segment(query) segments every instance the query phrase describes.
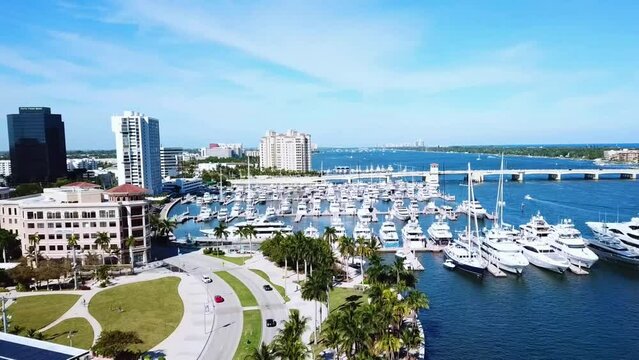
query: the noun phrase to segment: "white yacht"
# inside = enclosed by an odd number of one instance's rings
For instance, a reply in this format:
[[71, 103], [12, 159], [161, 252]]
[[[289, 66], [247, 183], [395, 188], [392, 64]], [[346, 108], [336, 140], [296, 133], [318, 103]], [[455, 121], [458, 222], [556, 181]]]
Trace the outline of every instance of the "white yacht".
[[320, 234], [319, 235], [319, 230], [316, 228], [311, 224], [309, 224], [309, 226], [304, 229], [304, 236], [311, 238], [319, 238]]
[[358, 221], [354, 228], [353, 233], [353, 237], [354, 239], [363, 238], [367, 240], [369, 240], [372, 238], [372, 234], [371, 230], [368, 225], [368, 223]]
[[[472, 223], [471, 218], [474, 218], [475, 228], [477, 228], [477, 214], [472, 212], [471, 206], [466, 208], [468, 221], [465, 236], [461, 236], [456, 240], [449, 244], [444, 250], [445, 256], [454, 263], [454, 267], [478, 276], [479, 277], [483, 276], [488, 264], [480, 255], [481, 249], [473, 244], [471, 240], [472, 235]], [[474, 195], [470, 165], [468, 163], [468, 202], [474, 199]]]
[[408, 246], [410, 248], [423, 248], [426, 243], [426, 238], [420, 225], [416, 218], [411, 218], [407, 223], [401, 230], [404, 247]]
[[221, 206], [218, 212], [217, 217], [218, 221], [222, 222], [226, 222], [228, 219], [228, 210], [226, 206]]
[[[236, 237], [239, 236], [239, 230], [246, 226], [251, 225], [255, 230], [257, 240], [264, 240], [272, 237], [275, 233], [279, 232], [283, 235], [289, 235], [293, 233], [293, 228], [280, 221], [271, 221], [265, 217], [261, 217], [254, 221], [246, 221], [237, 223], [229, 227], [228, 229], [232, 236]], [[215, 230], [211, 229], [209, 230], [202, 230], [202, 232], [209, 234]]]
[[267, 199], [266, 193], [263, 191], [261, 191], [258, 196], [258, 200], [257, 198], [256, 203], [261, 204], [265, 204]]
[[209, 206], [202, 206], [200, 209], [200, 213], [196, 216], [195, 221], [198, 222], [206, 222], [211, 221], [214, 217], [214, 216], [213, 212]]
[[246, 205], [246, 209], [244, 215], [246, 221], [253, 221], [256, 217], [255, 209], [252, 203], [247, 201]]
[[608, 232], [626, 245], [639, 250], [639, 217], [634, 217], [628, 222], [606, 223], [598, 222], [586, 222], [586, 224], [595, 234]]
[[283, 214], [292, 214], [291, 203], [288, 199], [285, 199], [281, 202], [280, 207], [280, 213]]
[[340, 217], [338, 216], [332, 216], [330, 226], [334, 228], [336, 232], [336, 236], [339, 238], [346, 236], [346, 232], [345, 227]]
[[307, 209], [306, 202], [304, 201], [300, 201], [297, 206], [297, 215], [307, 215]]
[[639, 249], [629, 246], [627, 246], [615, 236], [615, 234], [609, 231], [604, 224], [600, 231], [595, 233], [595, 239], [589, 239], [587, 242], [589, 247], [601, 258], [608, 261], [631, 266], [635, 268], [639, 268]]
[[420, 212], [419, 205], [418, 201], [414, 199], [413, 198], [410, 202], [409, 209], [410, 215], [411, 213], [411, 218], [416, 218], [418, 217]]
[[399, 239], [396, 227], [394, 223], [387, 218], [382, 224], [379, 231], [379, 236], [380, 240], [384, 246], [397, 246], [399, 243]]
[[393, 216], [399, 220], [404, 221], [408, 220], [411, 216], [410, 211], [404, 206], [403, 201], [398, 199], [394, 203], [392, 208], [390, 212]]
[[370, 201], [369, 200], [365, 200], [362, 204], [361, 208], [357, 210], [357, 214], [359, 221], [369, 223], [373, 221], [373, 217], [374, 209]]
[[560, 223], [551, 227], [552, 230], [548, 237], [549, 243], [556, 251], [561, 252], [574, 266], [589, 268], [598, 260], [598, 256], [591, 250], [587, 248], [584, 240], [581, 235], [580, 231], [575, 228], [574, 225], [570, 219], [563, 219]]
[[234, 202], [234, 203], [231, 209], [229, 216], [228, 215], [229, 221], [230, 221], [240, 216], [241, 210], [241, 206], [239, 202]]
[[356, 215], [357, 209], [353, 202], [352, 201], [348, 201], [345, 206], [345, 208], [344, 213], [347, 215]]
[[340, 213], [340, 206], [338, 202], [334, 201], [331, 201], [329, 207], [329, 212], [332, 214], [336, 215]]
[[320, 216], [321, 214], [321, 198], [317, 197], [315, 197], [314, 199], [313, 197], [312, 204], [311, 215], [316, 216]]
[[213, 202], [213, 198], [209, 192], [205, 192], [202, 197], [202, 203], [205, 204], [211, 204], [209, 203]]
[[547, 238], [551, 231], [550, 225], [546, 221], [542, 215], [538, 211], [537, 214], [533, 216], [529, 222], [520, 226], [521, 233], [523, 237], [531, 237], [543, 240]]
[[464, 200], [457, 208], [456, 212], [463, 213], [469, 213], [471, 217], [472, 215], [480, 219], [487, 218], [488, 214], [485, 208], [481, 205], [479, 201], [475, 200], [470, 201]]
[[275, 217], [276, 215], [276, 211], [274, 207], [272, 206], [268, 206], [265, 212], [265, 217], [270, 218]]
[[517, 241], [522, 247], [523, 254], [530, 263], [540, 268], [545, 269], [559, 273], [564, 273], [569, 268], [570, 264], [566, 257], [552, 248], [546, 241], [533, 237], [524, 237], [517, 240]]
[[453, 236], [449, 226], [442, 215], [438, 215], [436, 218], [437, 220], [431, 224], [427, 231], [430, 242], [431, 241], [436, 245], [447, 245], [453, 241]]
[[436, 214], [438, 211], [437, 207], [434, 201], [428, 201], [427, 205], [424, 208], [423, 212], [426, 214]]

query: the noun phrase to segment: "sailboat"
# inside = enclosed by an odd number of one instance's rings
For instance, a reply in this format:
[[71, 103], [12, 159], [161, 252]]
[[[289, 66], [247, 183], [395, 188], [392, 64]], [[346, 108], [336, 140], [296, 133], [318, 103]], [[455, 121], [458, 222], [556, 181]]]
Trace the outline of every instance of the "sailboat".
[[[471, 239], [475, 235], [479, 238], [478, 229], [477, 217], [473, 215], [468, 208], [467, 217], [468, 221], [466, 233], [461, 235], [444, 249], [444, 253], [447, 258], [452, 261], [455, 267], [475, 275], [479, 277], [483, 276], [488, 264], [481, 256], [481, 248], [474, 245]], [[474, 197], [471, 168], [469, 162], [468, 167], [468, 200], [471, 202]], [[472, 220], [474, 218], [476, 234], [472, 233]]]

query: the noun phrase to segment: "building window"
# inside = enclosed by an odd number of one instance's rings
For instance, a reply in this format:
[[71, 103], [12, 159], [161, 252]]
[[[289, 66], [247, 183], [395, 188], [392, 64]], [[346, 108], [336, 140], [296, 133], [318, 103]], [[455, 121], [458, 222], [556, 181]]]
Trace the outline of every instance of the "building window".
[[72, 227], [72, 223], [71, 222], [67, 222], [66, 224], [65, 222], [65, 227], [68, 228]]
[[116, 238], [117, 236], [117, 234], [115, 233], [110, 233], [110, 238]]
[[49, 234], [48, 237], [49, 240], [53, 240], [55, 237], [55, 235], [53, 234]]
[[39, 246], [39, 251], [46, 251], [46, 246], [42, 245]]
[[58, 251], [62, 251], [64, 250], [64, 246], [62, 245], [57, 245], [57, 249]]
[[93, 244], [95, 245], [91, 245], [91, 246], [93, 250], [97, 250], [97, 245]]
[[90, 245], [84, 245], [83, 249], [86, 250], [90, 250]]
[[34, 219], [34, 213], [29, 211], [28, 213], [27, 211], [27, 219]]
[[100, 227], [104, 228], [105, 227], [107, 226], [107, 222], [100, 222]]
[[54, 223], [48, 223], [47, 226], [49, 228], [54, 228]]
[[56, 234], [56, 239], [61, 240], [63, 238], [62, 235], [63, 234]]
[[108, 212], [108, 216], [109, 218], [113, 218], [116, 217], [116, 213], [115, 210], [109, 210]]
[[107, 211], [105, 210], [100, 210], [99, 212], [99, 216], [100, 218], [104, 218], [107, 217]]
[[39, 211], [35, 214], [37, 214], [37, 219], [43, 219], [44, 217], [43, 212], [41, 211]]
[[109, 223], [109, 227], [115, 227], [117, 226], [116, 222], [112, 221], [110, 222]]
[[90, 238], [90, 234], [86, 233], [84, 234], [83, 235], [83, 239], [88, 239]]
[[62, 228], [62, 223], [55, 223], [55, 227], [58, 228]]
[[73, 224], [73, 228], [78, 228], [79, 227], [79, 223], [78, 222], [74, 222]]
[[27, 228], [31, 229], [35, 228], [34, 223], [28, 223], [27, 226]]
[[49, 251], [55, 251], [56, 249], [57, 248], [53, 245], [50, 245], [49, 247]]
[[37, 226], [38, 229], [44, 229], [44, 223], [38, 223]]
[[97, 227], [97, 222], [91, 222], [90, 225], [90, 227], [94, 228]]

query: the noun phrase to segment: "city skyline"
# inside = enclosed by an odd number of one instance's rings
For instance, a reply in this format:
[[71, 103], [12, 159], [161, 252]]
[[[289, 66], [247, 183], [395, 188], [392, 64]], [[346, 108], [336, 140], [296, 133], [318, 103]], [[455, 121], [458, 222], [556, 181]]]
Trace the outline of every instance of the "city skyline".
[[[80, 5], [61, 1], [35, 4], [14, 3], [3, 5], [9, 14], [0, 23], [11, 30], [0, 35], [0, 88], [4, 89], [0, 107], [6, 115], [23, 106], [51, 106], [65, 118], [68, 149], [112, 149], [108, 118], [130, 108], [162, 118], [162, 146], [200, 147], [212, 141], [237, 142], [256, 148], [264, 131], [294, 129], [311, 134], [319, 146], [367, 146], [423, 140], [426, 145], [592, 143], [634, 143], [639, 129], [639, 107], [634, 100], [639, 94], [637, 63], [639, 52], [633, 41], [639, 30], [632, 17], [638, 5], [630, 1], [608, 6], [591, 2], [572, 3], [532, 2], [481, 4], [460, 1], [454, 8], [440, 3], [425, 4], [361, 2], [194, 3], [134, 1], [110, 1]], [[0, 150], [8, 150], [7, 136], [0, 137]]]

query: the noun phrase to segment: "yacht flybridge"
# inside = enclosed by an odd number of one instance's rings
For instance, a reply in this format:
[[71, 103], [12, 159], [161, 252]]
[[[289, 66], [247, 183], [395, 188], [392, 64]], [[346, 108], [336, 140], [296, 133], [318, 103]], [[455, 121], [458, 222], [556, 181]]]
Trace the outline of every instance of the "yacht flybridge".
[[575, 228], [574, 225], [570, 219], [563, 219], [559, 224], [552, 226], [552, 230], [548, 237], [550, 245], [557, 251], [563, 254], [570, 262], [572, 264], [578, 267], [590, 268], [598, 259], [597, 255], [591, 250], [587, 248], [584, 240], [581, 235], [580, 231]]

